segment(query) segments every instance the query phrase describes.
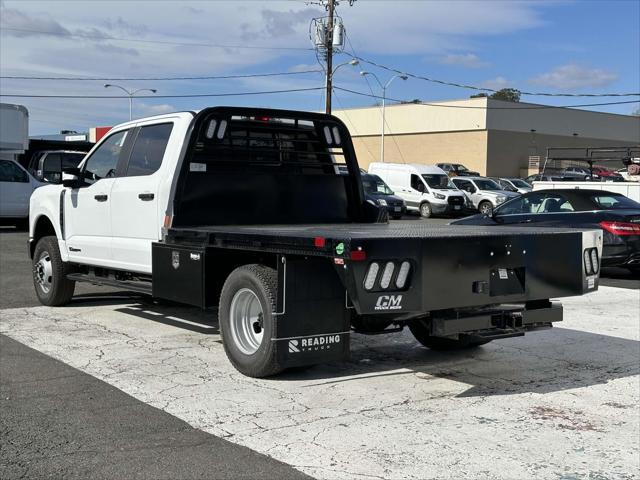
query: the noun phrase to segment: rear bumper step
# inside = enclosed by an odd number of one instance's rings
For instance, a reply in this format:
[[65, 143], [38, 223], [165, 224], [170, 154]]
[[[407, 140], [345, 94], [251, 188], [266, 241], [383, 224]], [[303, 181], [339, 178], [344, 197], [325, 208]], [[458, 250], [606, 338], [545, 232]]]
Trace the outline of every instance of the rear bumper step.
[[539, 308], [526, 308], [515, 306], [503, 306], [498, 309], [490, 310], [477, 314], [472, 314], [465, 316], [432, 318], [432, 335], [442, 337], [449, 337], [457, 335], [470, 335], [485, 338], [505, 338], [524, 335], [526, 331], [543, 328], [549, 328], [553, 322], [562, 321], [563, 308], [561, 304], [548, 302], [546, 306]]

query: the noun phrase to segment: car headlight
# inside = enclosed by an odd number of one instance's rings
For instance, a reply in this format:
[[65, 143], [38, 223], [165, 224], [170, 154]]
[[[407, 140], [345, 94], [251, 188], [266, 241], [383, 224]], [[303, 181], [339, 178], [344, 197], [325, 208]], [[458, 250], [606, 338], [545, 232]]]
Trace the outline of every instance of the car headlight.
[[379, 199], [377, 200], [379, 205], [383, 206], [387, 206], [387, 202], [383, 199]]
[[496, 201], [499, 204], [504, 203], [506, 201], [506, 197], [504, 196], [497, 196]]
[[443, 200], [447, 197], [446, 196], [438, 193], [434, 193], [434, 197], [437, 199]]

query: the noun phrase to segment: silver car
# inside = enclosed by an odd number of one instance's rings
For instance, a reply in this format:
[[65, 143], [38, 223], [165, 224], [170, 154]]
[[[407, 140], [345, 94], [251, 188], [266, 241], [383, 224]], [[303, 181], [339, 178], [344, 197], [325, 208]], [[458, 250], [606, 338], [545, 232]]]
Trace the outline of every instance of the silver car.
[[501, 186], [492, 179], [484, 177], [454, 177], [451, 180], [457, 188], [464, 192], [471, 205], [481, 213], [487, 215], [492, 215], [494, 208], [512, 198], [520, 196], [520, 193], [503, 190]]
[[507, 191], [516, 192], [522, 194], [527, 193], [533, 190], [533, 187], [525, 181], [519, 178], [509, 177], [489, 177], [493, 180], [500, 185], [503, 189]]

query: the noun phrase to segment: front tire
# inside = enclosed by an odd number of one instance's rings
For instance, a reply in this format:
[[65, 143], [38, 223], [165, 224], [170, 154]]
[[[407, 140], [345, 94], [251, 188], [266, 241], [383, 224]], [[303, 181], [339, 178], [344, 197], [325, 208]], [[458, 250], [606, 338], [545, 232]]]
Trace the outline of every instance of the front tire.
[[485, 215], [490, 216], [493, 214], [493, 205], [488, 201], [484, 201], [480, 203], [479, 207], [479, 211], [480, 213]]
[[463, 336], [459, 339], [455, 339], [440, 337], [435, 337], [430, 335], [430, 329], [428, 324], [421, 320], [416, 320], [409, 323], [409, 329], [417, 341], [429, 349], [441, 351], [447, 351], [474, 348], [488, 343], [492, 340], [475, 340], [471, 337]]
[[236, 268], [228, 277], [222, 289], [218, 313], [220, 334], [227, 357], [234, 367], [243, 374], [251, 377], [260, 378], [276, 374], [284, 369], [277, 364], [275, 342], [270, 341], [275, 335], [275, 318], [277, 291], [277, 272], [273, 269], [257, 263]]
[[57, 237], [53, 236], [45, 236], [40, 239], [35, 248], [32, 262], [33, 268], [33, 277], [36, 294], [39, 300], [43, 305], [50, 306], [61, 306], [67, 304], [71, 299], [73, 295], [75, 287], [75, 282], [68, 279], [66, 274], [70, 273], [70, 266], [62, 261], [59, 250]]
[[432, 215], [432, 208], [430, 204], [426, 202], [420, 205], [420, 210], [419, 208], [420, 216], [423, 218], [430, 218]]

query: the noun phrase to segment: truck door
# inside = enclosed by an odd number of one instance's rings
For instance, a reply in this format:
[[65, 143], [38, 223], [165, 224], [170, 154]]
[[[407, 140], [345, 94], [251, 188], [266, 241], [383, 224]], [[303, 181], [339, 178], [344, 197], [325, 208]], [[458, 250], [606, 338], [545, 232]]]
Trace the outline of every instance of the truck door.
[[111, 214], [112, 236], [112, 258], [114, 266], [145, 273], [151, 273], [151, 243], [160, 239], [163, 210], [159, 212], [159, 188], [161, 180], [166, 177], [161, 170], [174, 123], [169, 121], [164, 123], [141, 126], [136, 129], [131, 154], [122, 171], [116, 179], [112, 191], [112, 209]]
[[64, 233], [70, 261], [74, 261], [101, 266], [109, 266], [111, 257], [111, 224], [110, 220], [111, 204], [111, 192], [118, 163], [125, 157], [130, 145], [131, 136], [129, 130], [121, 130], [110, 135], [92, 152], [82, 167], [83, 186], [72, 189], [67, 189], [64, 196]]
[[427, 193], [427, 189], [424, 182], [420, 176], [415, 174], [410, 174], [410, 186], [407, 190], [405, 194], [405, 199], [408, 206], [415, 208], [419, 208], [423, 198], [423, 194]]

